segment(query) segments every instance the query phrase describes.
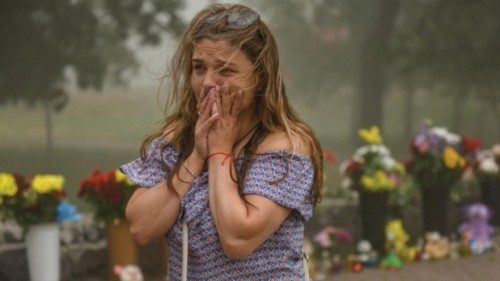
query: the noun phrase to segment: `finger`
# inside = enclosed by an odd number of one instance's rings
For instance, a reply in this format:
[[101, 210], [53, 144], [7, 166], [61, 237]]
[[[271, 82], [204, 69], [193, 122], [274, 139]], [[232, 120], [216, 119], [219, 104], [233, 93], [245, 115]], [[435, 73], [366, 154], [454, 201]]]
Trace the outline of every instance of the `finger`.
[[205, 86], [202, 86], [201, 89], [200, 97], [199, 98], [200, 100], [204, 98], [205, 95], [206, 97], [206, 90]]
[[219, 111], [218, 103], [216, 99], [214, 99], [214, 103], [213, 101], [211, 112], [213, 113], [210, 115], [219, 114], [220, 114], [220, 109]]
[[222, 113], [222, 104], [221, 97], [219, 92], [217, 92], [214, 94], [215, 98], [214, 109], [212, 109], [212, 114], [214, 114], [214, 112], [221, 114], [221, 117], [225, 117], [224, 116]]
[[207, 97], [207, 102], [205, 106], [200, 113], [200, 119], [204, 121], [210, 117], [213, 105], [215, 102], [215, 100], [212, 94], [211, 93], [209, 97]]
[[234, 96], [231, 109], [231, 116], [236, 117], [237, 117], [240, 115], [243, 102], [243, 92], [240, 88]]
[[228, 116], [230, 115], [231, 107], [231, 101], [232, 99], [229, 93], [228, 86], [227, 82], [226, 84], [225, 82], [221, 88], [220, 94], [221, 92], [222, 111], [222, 116]]
[[201, 116], [202, 115], [203, 115], [206, 110], [206, 106], [207, 107], [209, 103], [211, 98], [213, 99], [214, 94], [215, 90], [215, 88], [212, 88], [209, 92], [205, 94], [203, 102], [197, 107], [198, 114]]
[[203, 109], [202, 105], [205, 100], [206, 100], [207, 92], [206, 94], [205, 89], [206, 88], [202, 87], [201, 92], [197, 100], [197, 106], [196, 106], [198, 113], [202, 107]]
[[209, 100], [208, 96], [210, 95], [206, 95], [203, 99], [197, 106], [197, 110], [200, 115], [204, 110]]
[[209, 133], [208, 132], [211, 127], [214, 123], [215, 121], [219, 119], [219, 115], [217, 112], [216, 114], [212, 114], [202, 125], [200, 129], [200, 135], [204, 136]]

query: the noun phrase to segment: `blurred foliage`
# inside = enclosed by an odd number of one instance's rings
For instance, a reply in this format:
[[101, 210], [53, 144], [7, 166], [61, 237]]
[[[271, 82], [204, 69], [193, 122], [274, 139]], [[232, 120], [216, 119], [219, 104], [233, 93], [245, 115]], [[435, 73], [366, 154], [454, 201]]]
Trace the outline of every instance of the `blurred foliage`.
[[91, 0], [87, 1], [79, 0], [64, 1], [54, 0], [9, 0], [0, 2], [0, 37], [2, 41], [0, 50], [0, 104], [24, 102], [28, 105], [34, 105], [40, 102], [50, 105], [51, 110], [60, 110], [65, 106], [67, 99], [65, 88], [66, 77], [65, 72], [72, 69], [80, 88], [102, 88], [105, 77], [114, 77], [114, 81], [122, 82], [126, 71], [137, 67], [134, 55], [127, 43], [131, 37], [138, 37], [142, 44], [158, 44], [163, 32], [170, 31], [178, 35], [184, 27], [178, 14], [183, 5], [183, 0]]
[[[362, 125], [383, 124], [383, 95], [396, 87], [403, 91], [410, 100], [415, 90], [423, 90], [430, 94], [447, 93], [458, 101], [447, 109], [455, 111], [454, 119], [460, 119], [465, 95], [473, 95], [486, 104], [500, 122], [500, 115], [497, 110], [500, 99], [499, 91], [500, 57], [497, 53], [500, 48], [500, 2], [496, 0], [480, 0], [476, 1], [460, 0], [341, 0], [289, 1], [267, 0], [258, 2], [261, 10], [273, 29], [281, 46], [294, 46], [290, 48], [280, 48], [288, 84], [296, 97], [312, 105], [321, 102], [325, 96], [341, 92], [345, 89], [354, 89], [356, 96], [353, 109], [353, 133]], [[411, 99], [405, 109], [405, 119], [412, 120]]]

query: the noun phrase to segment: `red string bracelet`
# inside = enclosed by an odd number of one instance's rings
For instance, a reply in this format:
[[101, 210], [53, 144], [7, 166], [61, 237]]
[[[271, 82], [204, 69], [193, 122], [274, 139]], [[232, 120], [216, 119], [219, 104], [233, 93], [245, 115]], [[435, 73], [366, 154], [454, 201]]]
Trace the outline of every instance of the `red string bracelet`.
[[222, 155], [226, 156], [223, 161], [221, 165], [222, 166], [223, 166], [226, 160], [229, 159], [233, 159], [234, 157], [231, 153], [217, 152], [216, 153], [210, 154], [208, 157], [208, 159], [212, 157], [213, 156], [218, 155]]

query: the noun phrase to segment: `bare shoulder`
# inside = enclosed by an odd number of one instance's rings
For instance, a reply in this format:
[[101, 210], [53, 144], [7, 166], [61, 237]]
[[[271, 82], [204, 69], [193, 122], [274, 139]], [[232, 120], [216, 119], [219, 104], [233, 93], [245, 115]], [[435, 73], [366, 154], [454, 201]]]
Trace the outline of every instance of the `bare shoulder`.
[[278, 130], [269, 134], [258, 147], [256, 152], [259, 153], [266, 153], [264, 152], [283, 150], [294, 151], [296, 153], [307, 155], [311, 154], [310, 148], [310, 144], [304, 136], [298, 135], [293, 135], [289, 137], [284, 130]]

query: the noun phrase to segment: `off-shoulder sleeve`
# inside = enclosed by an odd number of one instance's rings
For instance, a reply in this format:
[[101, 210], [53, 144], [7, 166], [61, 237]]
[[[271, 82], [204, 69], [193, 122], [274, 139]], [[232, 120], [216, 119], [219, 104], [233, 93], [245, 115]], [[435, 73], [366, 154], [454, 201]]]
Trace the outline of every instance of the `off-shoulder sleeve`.
[[[177, 153], [174, 146], [172, 144], [161, 138], [155, 138], [150, 144], [146, 152], [145, 158], [138, 158], [130, 162], [120, 166], [120, 170], [129, 177], [130, 180], [141, 187], [152, 187], [167, 178], [169, 172], [175, 163], [177, 158]], [[166, 143], [166, 146], [162, 149], [162, 148]]]
[[310, 192], [313, 184], [314, 176], [314, 170], [310, 157], [303, 155], [292, 155], [286, 151], [282, 151], [256, 155], [247, 173], [244, 181], [243, 194], [247, 195], [252, 194], [263, 196], [281, 205], [289, 208], [301, 215], [304, 220], [309, 220], [312, 215], [313, 204], [310, 198]]

